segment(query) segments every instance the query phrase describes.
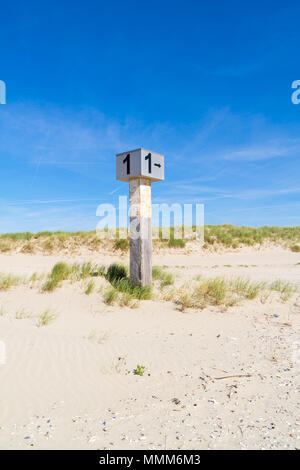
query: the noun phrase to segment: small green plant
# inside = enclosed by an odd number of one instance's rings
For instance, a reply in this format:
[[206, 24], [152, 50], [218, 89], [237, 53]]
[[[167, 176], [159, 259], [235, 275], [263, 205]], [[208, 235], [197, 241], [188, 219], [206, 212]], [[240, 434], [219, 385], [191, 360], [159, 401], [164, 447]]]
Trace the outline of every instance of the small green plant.
[[126, 292], [124, 292], [120, 297], [119, 302], [120, 306], [130, 306], [132, 302], [133, 298], [131, 294]]
[[[179, 310], [183, 312], [188, 308], [192, 308], [196, 307], [196, 305], [191, 295], [183, 290], [181, 290], [177, 296], [174, 292], [173, 295], [175, 298], [175, 303], [178, 307]], [[165, 299], [168, 300], [172, 300], [170, 299]]]
[[100, 276], [105, 277], [106, 275], [106, 268], [103, 266], [96, 266], [94, 270], [92, 275], [95, 277], [99, 277]]
[[67, 263], [63, 262], [56, 263], [52, 270], [51, 275], [52, 278], [57, 280], [60, 281], [67, 279], [71, 271], [71, 269], [69, 265]]
[[29, 279], [29, 281], [34, 282], [42, 280], [45, 276], [43, 273], [39, 274], [36, 272], [34, 272]]
[[174, 283], [174, 278], [172, 274], [170, 273], [165, 273], [165, 275], [160, 284], [161, 288], [171, 285]]
[[30, 242], [28, 240], [28, 242], [24, 244], [21, 250], [22, 253], [33, 253], [34, 251], [34, 245]]
[[267, 284], [264, 282], [256, 282], [252, 283], [248, 279], [240, 278], [229, 280], [219, 277], [208, 279], [204, 279], [200, 277], [197, 284], [187, 285], [182, 286], [180, 289], [172, 293], [170, 300], [174, 300], [180, 310], [183, 311], [188, 308], [202, 309], [209, 305], [216, 306], [220, 306], [224, 309], [237, 304], [240, 301], [244, 299], [255, 299], [259, 293], [264, 293], [267, 288]]
[[168, 243], [168, 246], [171, 248], [184, 248], [186, 244], [185, 240], [181, 239], [175, 239], [171, 238]]
[[94, 271], [94, 270], [90, 262], [89, 262], [82, 264], [79, 268], [79, 272], [81, 280], [82, 279], [86, 279], [87, 277], [91, 277]]
[[281, 294], [281, 298], [283, 301], [287, 301], [292, 295], [293, 293], [297, 291], [297, 287], [291, 283], [287, 281], [284, 281], [279, 279], [275, 281], [270, 285], [270, 289], [278, 292]]
[[89, 262], [81, 264], [77, 264], [69, 265], [63, 262], [58, 262], [53, 268], [46, 282], [42, 287], [42, 291], [52, 291], [59, 286], [60, 286], [62, 281], [65, 280], [70, 279], [72, 282], [77, 281], [91, 277], [106, 276], [106, 271], [104, 266], [93, 265]]
[[195, 304], [195, 307], [204, 308], [207, 304], [212, 305], [219, 305], [225, 302], [227, 292], [227, 288], [226, 281], [222, 278], [218, 277], [213, 279], [201, 280], [197, 286], [195, 287], [190, 300], [191, 304]]
[[93, 281], [90, 281], [88, 284], [86, 289], [85, 292], [86, 295], [90, 295], [93, 292], [95, 285]]
[[251, 300], [256, 298], [258, 296], [259, 292], [262, 292], [266, 287], [266, 283], [262, 282], [258, 282], [249, 285], [247, 290], [246, 293], [246, 298]]
[[160, 286], [162, 288], [166, 286], [170, 285], [174, 283], [174, 279], [172, 274], [170, 273], [166, 273], [161, 267], [155, 266], [152, 269], [152, 274], [153, 280], [160, 280], [161, 282]]
[[129, 247], [130, 244], [128, 239], [118, 239], [114, 241], [114, 248], [115, 250], [128, 251]]
[[165, 273], [164, 272], [162, 268], [158, 266], [153, 266], [152, 271], [152, 276], [153, 280], [161, 280], [163, 278]]
[[59, 286], [62, 281], [68, 279], [69, 276], [72, 271], [72, 269], [67, 263], [63, 262], [58, 262], [60, 263], [55, 264], [48, 279], [41, 289], [44, 291], [52, 291], [57, 287]]
[[234, 292], [241, 295], [246, 293], [249, 287], [250, 280], [240, 277], [237, 278], [230, 282], [230, 286], [233, 291]]
[[134, 370], [134, 375], [136, 375], [143, 376], [145, 372], [146, 368], [146, 367], [141, 365], [137, 365], [135, 369]]
[[49, 278], [42, 287], [42, 291], [46, 291], [51, 292], [58, 286], [58, 284], [57, 280]]
[[104, 293], [104, 301], [107, 305], [111, 305], [114, 303], [117, 298], [117, 292], [115, 288], [113, 287], [109, 287]]
[[43, 244], [44, 245], [42, 245], [45, 250], [49, 252], [52, 252], [55, 246], [53, 240], [49, 239], [50, 240], [46, 240]]
[[151, 286], [141, 286], [131, 281], [127, 276], [127, 268], [122, 265], [114, 263], [108, 267], [106, 275], [106, 279], [110, 282], [113, 288], [117, 291], [124, 293], [126, 293], [135, 299], [142, 300], [150, 299], [152, 296], [152, 291]]
[[37, 324], [38, 327], [45, 326], [52, 322], [56, 319], [57, 315], [54, 315], [56, 314], [50, 312], [50, 310], [46, 310], [39, 316]]
[[4, 253], [9, 251], [11, 250], [11, 246], [8, 243], [2, 242], [0, 244], [0, 252]]
[[294, 252], [298, 253], [299, 251], [300, 253], [300, 246], [298, 245], [292, 245], [291, 247], [291, 251]]
[[13, 286], [14, 286], [20, 283], [21, 282], [21, 278], [10, 274], [0, 274], [0, 290], [6, 290]]
[[15, 317], [17, 320], [21, 320], [25, 319], [32, 318], [32, 315], [33, 316], [31, 312], [26, 311], [26, 309], [22, 308], [23, 309], [18, 309], [16, 313]]
[[107, 280], [111, 283], [115, 282], [127, 277], [127, 271], [126, 267], [120, 264], [114, 263], [115, 264], [111, 264], [108, 269], [106, 275]]
[[113, 282], [112, 285], [120, 292], [126, 293], [130, 294], [133, 298], [140, 300], [147, 300], [151, 299], [152, 295], [152, 291], [151, 286], [141, 286], [136, 284], [129, 279], [127, 278], [123, 278], [121, 279]]
[[105, 275], [105, 267], [96, 265], [92, 265], [91, 262], [87, 262], [80, 265], [79, 264], [75, 264], [71, 266], [70, 270], [71, 274], [70, 277], [71, 279], [76, 281], [90, 277], [106, 276]]

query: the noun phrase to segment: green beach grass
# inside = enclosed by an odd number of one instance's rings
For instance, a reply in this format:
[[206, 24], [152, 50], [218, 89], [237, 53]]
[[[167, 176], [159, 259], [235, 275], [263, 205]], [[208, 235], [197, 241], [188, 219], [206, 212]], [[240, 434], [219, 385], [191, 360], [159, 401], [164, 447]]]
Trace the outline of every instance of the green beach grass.
[[[97, 236], [96, 231], [84, 231], [70, 232], [56, 231], [54, 232], [46, 231], [35, 233], [28, 232], [16, 233], [8, 233], [0, 234], [0, 253], [8, 253], [17, 249], [21, 252], [31, 254], [41, 250], [47, 253], [59, 252], [65, 249], [69, 249], [73, 251], [80, 250], [83, 246], [92, 251], [96, 251], [102, 248], [113, 251], [128, 252], [129, 248], [129, 239], [118, 239], [118, 229], [117, 231], [117, 239], [109, 238], [104, 239]], [[267, 226], [261, 227], [249, 227], [226, 224], [224, 225], [206, 225], [204, 229], [204, 249], [222, 247], [234, 249], [245, 246], [263, 245], [269, 243], [280, 245], [294, 252], [300, 252], [300, 226], [290, 227]], [[153, 240], [154, 249], [164, 247], [172, 249], [183, 249], [188, 241], [190, 240], [190, 236], [184, 238], [184, 227], [175, 230], [175, 227], [170, 227], [170, 237], [163, 240], [163, 230], [153, 227], [153, 233], [158, 236]], [[183, 238], [176, 238], [178, 233], [183, 233]], [[197, 227], [193, 226], [191, 230], [195, 233]], [[108, 236], [110, 231], [106, 230]]]

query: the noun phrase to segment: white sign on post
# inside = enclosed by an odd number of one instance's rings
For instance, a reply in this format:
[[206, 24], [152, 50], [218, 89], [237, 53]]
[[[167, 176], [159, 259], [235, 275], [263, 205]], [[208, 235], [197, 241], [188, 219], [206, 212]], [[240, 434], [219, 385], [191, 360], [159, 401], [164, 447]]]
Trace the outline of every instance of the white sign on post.
[[117, 163], [116, 168], [117, 173], [116, 178], [121, 181], [129, 181], [133, 178], [146, 178], [152, 181], [160, 181], [164, 180], [164, 156], [155, 152], [154, 152], [142, 148], [118, 154], [116, 156]]
[[130, 215], [130, 278], [133, 282], [144, 286], [152, 284], [152, 233], [151, 210], [151, 182], [160, 181], [164, 180], [164, 155], [141, 148], [134, 150], [121, 153], [116, 155], [116, 176], [117, 180], [129, 182], [130, 204], [131, 204]]

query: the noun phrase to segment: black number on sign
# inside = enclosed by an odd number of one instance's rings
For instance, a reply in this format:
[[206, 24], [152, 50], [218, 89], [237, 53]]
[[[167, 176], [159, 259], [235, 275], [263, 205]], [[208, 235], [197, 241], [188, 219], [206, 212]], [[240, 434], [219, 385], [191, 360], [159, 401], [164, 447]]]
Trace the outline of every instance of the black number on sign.
[[123, 161], [123, 163], [127, 163], [127, 175], [131, 174], [130, 173], [130, 155], [129, 153]]
[[149, 153], [145, 158], [146, 162], [148, 159], [148, 172], [151, 173], [151, 153]]

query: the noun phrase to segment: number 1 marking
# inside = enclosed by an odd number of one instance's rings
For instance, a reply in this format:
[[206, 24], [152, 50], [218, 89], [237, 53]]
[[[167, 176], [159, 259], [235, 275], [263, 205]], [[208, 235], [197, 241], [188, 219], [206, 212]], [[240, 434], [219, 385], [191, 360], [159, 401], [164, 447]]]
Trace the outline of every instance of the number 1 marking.
[[131, 174], [130, 173], [130, 154], [127, 154], [126, 158], [123, 161], [123, 163], [127, 163], [127, 175]]
[[145, 158], [145, 160], [148, 160], [148, 172], [151, 173], [151, 153], [149, 153]]

